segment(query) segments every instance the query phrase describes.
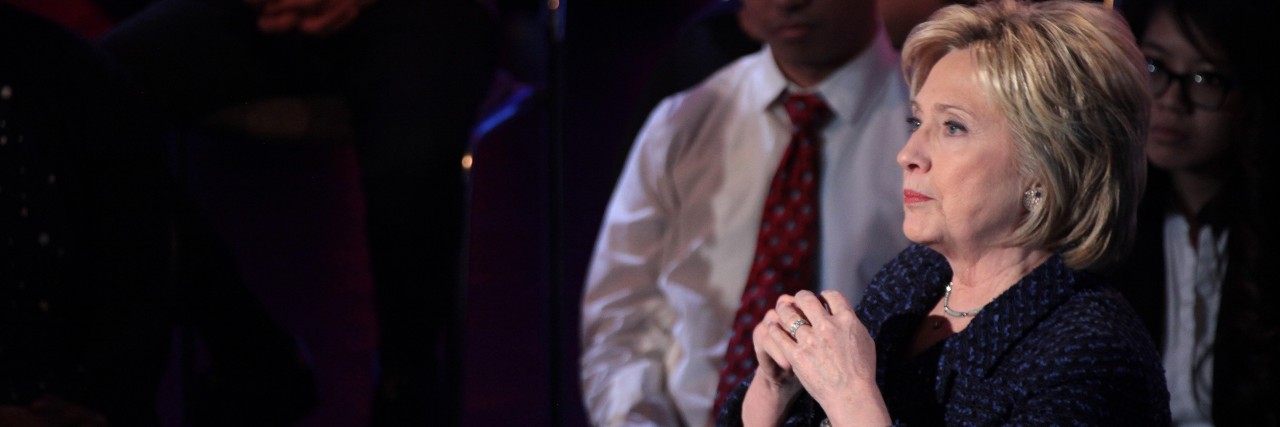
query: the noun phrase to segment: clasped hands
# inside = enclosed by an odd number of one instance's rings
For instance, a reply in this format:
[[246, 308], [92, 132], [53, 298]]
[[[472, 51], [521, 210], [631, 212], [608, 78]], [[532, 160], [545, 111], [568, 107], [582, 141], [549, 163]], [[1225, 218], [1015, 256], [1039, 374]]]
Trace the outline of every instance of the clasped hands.
[[309, 35], [321, 36], [331, 34], [345, 27], [355, 20], [366, 6], [371, 4], [376, 0], [244, 0], [246, 4], [253, 8], [258, 14], [258, 28], [265, 33], [280, 33], [295, 31]]
[[[753, 342], [759, 364], [743, 405], [743, 417], [746, 424], [775, 425], [785, 413], [787, 407], [802, 389], [808, 392], [823, 408], [835, 425], [850, 424], [835, 422], [849, 414], [858, 414], [856, 419], [884, 425], [881, 418], [888, 419], [875, 379], [875, 344], [849, 303], [839, 292], [827, 290], [819, 296], [809, 291], [798, 292], [795, 296], [783, 295], [753, 331]], [[789, 331], [799, 320], [803, 320], [792, 335]]]

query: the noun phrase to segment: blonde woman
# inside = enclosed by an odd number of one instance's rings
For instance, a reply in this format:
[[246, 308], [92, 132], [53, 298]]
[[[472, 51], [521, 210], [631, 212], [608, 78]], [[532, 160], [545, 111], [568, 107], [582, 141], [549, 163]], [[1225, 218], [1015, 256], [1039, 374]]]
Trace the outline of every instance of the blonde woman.
[[1154, 344], [1129, 305], [1102, 279], [1086, 271], [1110, 264], [1126, 251], [1145, 175], [1142, 147], [1151, 103], [1144, 61], [1127, 26], [1115, 12], [1093, 3], [1057, 1], [1030, 3], [1005, 0], [969, 7], [947, 6], [914, 30], [905, 44], [903, 67], [911, 89], [914, 133], [896, 158], [903, 171], [904, 233], [915, 243], [879, 272], [856, 311], [839, 292], [784, 296], [754, 331], [759, 368], [731, 397], [719, 420], [726, 425], [1160, 425], [1169, 423], [1168, 395]]

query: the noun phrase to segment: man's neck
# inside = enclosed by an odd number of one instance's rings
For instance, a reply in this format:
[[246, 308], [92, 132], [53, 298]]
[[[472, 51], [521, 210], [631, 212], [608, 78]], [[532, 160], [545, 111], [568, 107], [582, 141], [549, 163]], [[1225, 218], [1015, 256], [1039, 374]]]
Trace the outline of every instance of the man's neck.
[[784, 76], [792, 83], [802, 88], [808, 89], [820, 84], [842, 67], [867, 50], [871, 48], [875, 37], [871, 37], [863, 42], [847, 46], [844, 52], [832, 53], [830, 57], [821, 59], [788, 57], [777, 49], [772, 50], [773, 60]]

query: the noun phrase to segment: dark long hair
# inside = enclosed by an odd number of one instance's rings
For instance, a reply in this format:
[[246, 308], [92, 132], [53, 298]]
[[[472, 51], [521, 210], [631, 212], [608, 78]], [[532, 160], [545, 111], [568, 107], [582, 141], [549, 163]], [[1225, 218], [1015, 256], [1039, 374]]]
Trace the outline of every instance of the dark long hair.
[[1210, 41], [1222, 49], [1224, 58], [1236, 71], [1234, 89], [1241, 92], [1243, 119], [1231, 147], [1223, 202], [1229, 228], [1228, 269], [1223, 285], [1214, 362], [1213, 417], [1217, 425], [1280, 425], [1280, 348], [1280, 310], [1275, 307], [1280, 298], [1280, 235], [1280, 213], [1273, 208], [1280, 179], [1277, 175], [1277, 146], [1280, 142], [1266, 136], [1280, 112], [1276, 105], [1280, 100], [1275, 70], [1265, 64], [1280, 57], [1280, 41], [1274, 28], [1278, 20], [1273, 0], [1124, 0], [1117, 5], [1139, 38], [1144, 34], [1149, 19], [1158, 7], [1169, 6], [1183, 33], [1194, 42]]

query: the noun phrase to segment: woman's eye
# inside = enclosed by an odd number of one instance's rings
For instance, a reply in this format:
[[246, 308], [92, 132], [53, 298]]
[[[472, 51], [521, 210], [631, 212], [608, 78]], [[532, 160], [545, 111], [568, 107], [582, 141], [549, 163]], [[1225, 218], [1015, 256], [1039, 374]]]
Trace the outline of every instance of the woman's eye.
[[1197, 73], [1191, 76], [1193, 83], [1200, 85], [1205, 85], [1215, 87], [1227, 87], [1227, 79], [1224, 77], [1216, 73]]
[[945, 124], [948, 135], [955, 135], [961, 133], [968, 131], [967, 130], [964, 125], [953, 121], [948, 121], [943, 123]]
[[907, 122], [911, 131], [913, 132], [921, 127], [922, 123], [918, 118], [913, 116], [906, 118], [906, 122]]

